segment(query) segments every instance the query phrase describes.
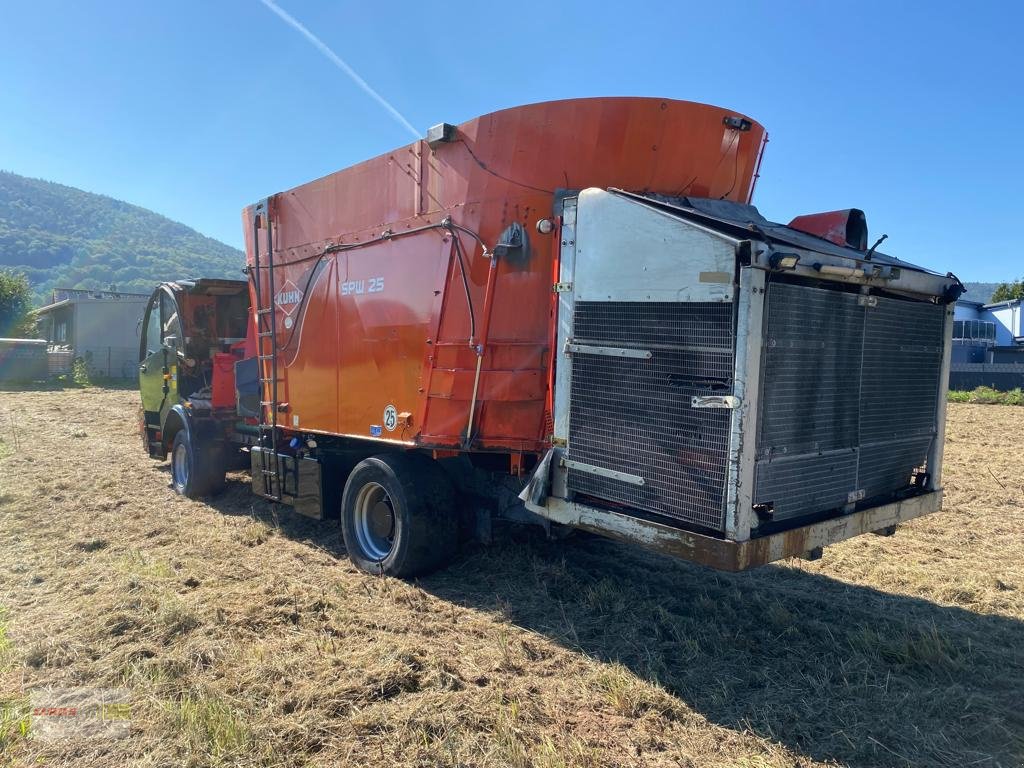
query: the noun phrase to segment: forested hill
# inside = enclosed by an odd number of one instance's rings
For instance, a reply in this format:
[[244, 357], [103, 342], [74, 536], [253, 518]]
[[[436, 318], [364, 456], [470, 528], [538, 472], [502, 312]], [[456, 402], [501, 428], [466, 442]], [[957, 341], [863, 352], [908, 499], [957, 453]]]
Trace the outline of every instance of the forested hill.
[[189, 277], [241, 277], [244, 255], [238, 250], [158, 214], [125, 202], [63, 185], [0, 171], [0, 268], [12, 267], [27, 274], [37, 298], [44, 298], [53, 287], [107, 288], [113, 284], [120, 291], [150, 292], [159, 281]]

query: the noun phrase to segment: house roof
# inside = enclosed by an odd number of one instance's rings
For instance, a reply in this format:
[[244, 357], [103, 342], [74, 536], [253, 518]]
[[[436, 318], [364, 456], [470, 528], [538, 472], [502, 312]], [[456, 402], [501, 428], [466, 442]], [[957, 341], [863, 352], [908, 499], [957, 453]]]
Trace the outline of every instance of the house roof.
[[122, 303], [131, 305], [143, 303], [150, 298], [150, 294], [145, 294], [105, 290], [56, 288], [53, 292], [54, 297], [60, 296], [60, 299], [32, 311], [36, 314], [42, 314], [68, 305], [86, 302]]
[[66, 306], [70, 306], [75, 302], [70, 299], [66, 299], [32, 310], [32, 314], [41, 315]]
[[150, 294], [138, 293], [114, 290], [110, 289], [87, 289], [58, 287], [53, 290], [54, 295], [58, 295], [62, 294], [68, 298], [107, 299], [134, 298], [149, 298]]
[[988, 310], [1002, 308], [1007, 308], [1021, 305], [1023, 299], [1014, 299], [1000, 302], [990, 303], [983, 305], [983, 308]]

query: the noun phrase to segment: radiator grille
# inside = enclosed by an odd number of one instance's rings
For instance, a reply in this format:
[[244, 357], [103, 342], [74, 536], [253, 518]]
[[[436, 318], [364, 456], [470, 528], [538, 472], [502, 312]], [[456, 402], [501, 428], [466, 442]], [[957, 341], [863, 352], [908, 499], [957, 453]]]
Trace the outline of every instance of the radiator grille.
[[643, 486], [572, 468], [568, 474], [568, 490], [674, 518], [684, 522], [718, 530], [723, 530], [727, 458], [732, 411], [717, 409], [693, 409], [690, 402], [692, 396], [731, 394], [734, 356], [731, 303], [576, 302], [574, 313], [573, 339], [577, 344], [645, 349], [652, 353], [650, 360], [574, 352], [572, 364], [568, 457], [574, 461], [645, 478]]
[[913, 468], [923, 465], [934, 435], [942, 352], [944, 312], [943, 306], [886, 297], [866, 298], [836, 290], [777, 283], [768, 288], [755, 503], [772, 505], [775, 519], [785, 519], [841, 507], [850, 500], [891, 494], [908, 486]]
[[856, 483], [858, 459], [857, 450], [852, 448], [820, 454], [807, 454], [776, 459], [758, 466], [758, 498], [775, 500], [776, 516], [794, 517], [839, 507], [847, 503], [850, 490]]
[[879, 296], [877, 306], [866, 310], [860, 436], [863, 443], [885, 442], [915, 436], [933, 435], [941, 364], [944, 311], [940, 305], [915, 303]]
[[924, 463], [924, 459], [931, 444], [931, 437], [920, 438], [866, 445], [860, 449], [860, 460], [858, 470], [858, 488], [863, 489], [865, 498], [872, 498], [906, 487], [912, 469]]
[[768, 330], [763, 358], [765, 388], [763, 400], [760, 445], [783, 455], [817, 452], [855, 446], [857, 442], [857, 411], [855, 404], [858, 397], [864, 311], [853, 294], [801, 289], [783, 285], [772, 285], [767, 298]]

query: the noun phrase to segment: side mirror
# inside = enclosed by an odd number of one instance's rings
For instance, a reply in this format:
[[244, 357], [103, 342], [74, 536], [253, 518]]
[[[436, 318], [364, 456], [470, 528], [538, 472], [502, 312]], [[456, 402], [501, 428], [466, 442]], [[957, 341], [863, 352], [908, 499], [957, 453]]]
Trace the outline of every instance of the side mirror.
[[173, 335], [168, 335], [164, 337], [162, 344], [163, 348], [169, 351], [175, 351], [177, 347], [177, 337]]

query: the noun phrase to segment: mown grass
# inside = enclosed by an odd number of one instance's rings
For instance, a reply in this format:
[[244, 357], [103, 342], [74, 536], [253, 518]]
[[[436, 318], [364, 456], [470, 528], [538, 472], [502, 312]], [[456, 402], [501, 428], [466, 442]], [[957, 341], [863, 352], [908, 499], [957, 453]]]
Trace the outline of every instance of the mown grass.
[[[0, 762], [18, 741], [24, 740], [29, 735], [29, 703], [27, 697], [21, 694], [0, 694]], [[8, 634], [7, 609], [0, 604], [0, 676], [8, 675], [13, 664], [14, 649]]]
[[1024, 764], [1024, 662], [1023, 471], [1018, 453], [1006, 448], [1024, 428], [1024, 410], [951, 404], [945, 466], [946, 510], [903, 526], [893, 538], [866, 536], [828, 549], [820, 561], [789, 563], [737, 575], [717, 573], [584, 534], [551, 543], [538, 532], [501, 535], [493, 547], [467, 547], [447, 570], [412, 583], [360, 574], [344, 559], [335, 525], [312, 522], [254, 499], [243, 476], [231, 477], [225, 494], [201, 503], [177, 497], [167, 487], [167, 468], [150, 462], [133, 439], [135, 395], [96, 390], [12, 394], [4, 407], [19, 408], [22, 448], [4, 461], [0, 479], [17, 478], [0, 502], [0, 600], [10, 606], [10, 628], [17, 645], [3, 690], [23, 692], [42, 684], [124, 687], [131, 695], [132, 736], [94, 746], [17, 738], [11, 745], [23, 765], [91, 767], [173, 765], [195, 768], [320, 768], [374, 764], [405, 768], [641, 768], [881, 768], [892, 766], [1007, 768]]
[[253, 740], [253, 734], [240, 716], [230, 706], [215, 698], [188, 696], [176, 702], [166, 704], [166, 710], [173, 720], [174, 726], [182, 737], [196, 753], [209, 755], [215, 763], [230, 764], [232, 757], [250, 750]]
[[1017, 388], [1004, 392], [983, 386], [970, 391], [949, 391], [948, 396], [949, 402], [980, 404], [1013, 405], [1020, 406], [1024, 405], [1024, 390]]
[[6, 765], [4, 758], [18, 743], [26, 739], [30, 732], [30, 706], [27, 696], [10, 696], [8, 697], [0, 697], [0, 765]]
[[6, 670], [11, 652], [11, 644], [8, 636], [7, 623], [7, 609], [0, 605], [0, 670]]

